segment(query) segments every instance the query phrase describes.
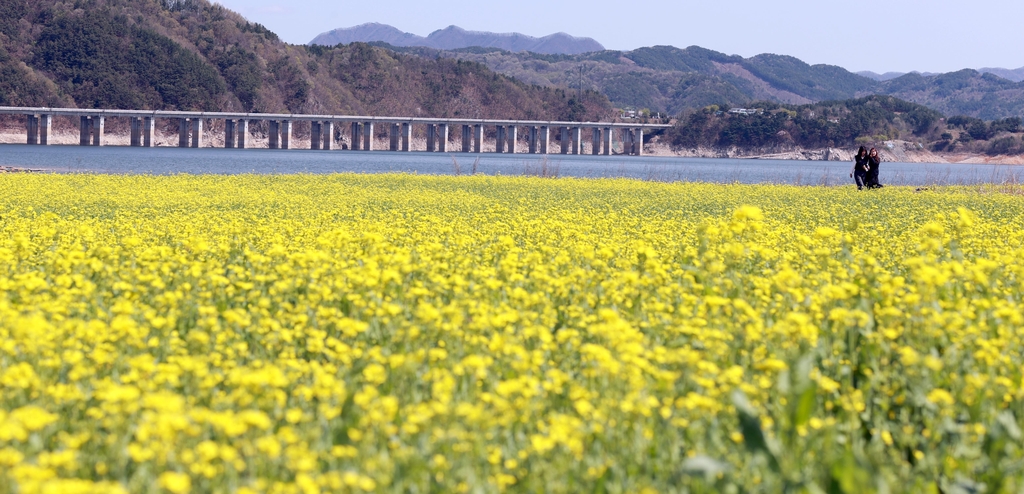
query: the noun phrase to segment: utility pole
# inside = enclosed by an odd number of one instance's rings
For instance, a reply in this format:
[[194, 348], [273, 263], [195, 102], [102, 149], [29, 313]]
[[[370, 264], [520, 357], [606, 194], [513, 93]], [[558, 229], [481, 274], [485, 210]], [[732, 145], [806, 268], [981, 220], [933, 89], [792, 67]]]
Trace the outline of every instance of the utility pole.
[[582, 62], [579, 67], [579, 80], [578, 101], [583, 102], [583, 77], [584, 67]]
[[[577, 77], [577, 96], [576, 100], [582, 103], [584, 94], [584, 76], [592, 70], [592, 67], [587, 67], [582, 61], [578, 66], [564, 72], [570, 82], [572, 77]], [[572, 85], [569, 81], [567, 85]]]

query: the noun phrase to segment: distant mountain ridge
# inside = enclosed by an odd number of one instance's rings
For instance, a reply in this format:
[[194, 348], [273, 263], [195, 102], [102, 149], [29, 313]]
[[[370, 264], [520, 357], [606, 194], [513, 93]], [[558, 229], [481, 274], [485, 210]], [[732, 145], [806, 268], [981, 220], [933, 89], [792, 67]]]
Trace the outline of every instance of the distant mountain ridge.
[[543, 54], [556, 54], [573, 55], [604, 50], [603, 45], [591, 38], [577, 37], [561, 32], [539, 38], [519, 33], [497, 33], [478, 31], [469, 31], [454, 25], [435, 31], [426, 37], [404, 32], [389, 25], [377, 23], [368, 23], [357, 26], [337, 29], [318, 35], [308, 44], [315, 45], [334, 46], [338, 44], [383, 42], [396, 47], [408, 47], [419, 46], [443, 50], [452, 50], [473, 47], [493, 48], [513, 52], [525, 51]]
[[676, 115], [683, 111], [703, 108], [710, 105], [741, 107], [760, 101], [797, 105], [830, 100], [844, 100], [876, 94], [891, 96], [930, 107], [948, 116], [963, 115], [989, 120], [1024, 116], [1024, 83], [969, 69], [943, 74], [907, 73], [881, 82], [833, 65], [810, 65], [794, 57], [772, 54], [762, 54], [747, 58], [693, 46], [683, 49], [670, 46], [656, 46], [627, 51], [608, 50], [574, 55], [548, 55], [526, 52], [511, 52], [494, 48], [469, 48], [453, 50], [440, 50], [424, 47], [389, 47], [394, 50], [432, 59], [442, 57], [481, 63], [496, 71], [530, 84], [558, 88], [591, 89], [604, 93], [615, 107], [643, 109]]
[[984, 68], [978, 69], [979, 72], [986, 73], [990, 73], [1015, 82], [1020, 82], [1024, 81], [1024, 67], [1015, 69], [993, 68]]
[[[860, 71], [855, 73], [879, 82], [883, 82], [898, 78], [908, 74], [908, 72], [886, 72], [881, 74], [870, 71]], [[918, 74], [927, 77], [929, 76], [938, 75], [937, 73], [923, 72], [912, 71], [911, 73]]]
[[[913, 71], [908, 73], [902, 72], [888, 72], [880, 74], [870, 71], [861, 71], [856, 74], [875, 80], [879, 82], [883, 82], [898, 78], [908, 74], [917, 74], [926, 77], [937, 76], [942, 73], [921, 72]], [[994, 68], [987, 68], [977, 69], [977, 72], [984, 74], [986, 73], [993, 74], [1005, 79], [1015, 82], [1020, 82], [1024, 81], [1024, 67], [1016, 69]]]

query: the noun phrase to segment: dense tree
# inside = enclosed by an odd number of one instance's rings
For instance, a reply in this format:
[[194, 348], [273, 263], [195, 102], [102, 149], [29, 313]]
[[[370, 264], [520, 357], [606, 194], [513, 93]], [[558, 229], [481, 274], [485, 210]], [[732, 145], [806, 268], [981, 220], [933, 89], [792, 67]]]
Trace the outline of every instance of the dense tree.
[[183, 48], [169, 38], [129, 23], [127, 18], [105, 9], [95, 9], [82, 12], [59, 13], [46, 22], [37, 40], [33, 64], [56, 81], [80, 106], [131, 109], [160, 108], [190, 110], [215, 110], [217, 98], [225, 89], [219, 74], [197, 55]]
[[264, 72], [255, 53], [246, 50], [237, 46], [235, 46], [220, 54], [215, 61], [229, 88], [241, 102], [245, 111], [255, 111], [260, 91], [263, 85], [263, 78]]
[[1005, 132], [1014, 133], [1022, 132], [1024, 130], [1024, 126], [1020, 117], [1012, 117], [998, 120], [992, 122], [991, 127], [992, 132], [995, 133]]
[[979, 120], [979, 121], [974, 122], [966, 129], [968, 134], [975, 140], [987, 140], [992, 137], [993, 134], [989, 125], [984, 122]]

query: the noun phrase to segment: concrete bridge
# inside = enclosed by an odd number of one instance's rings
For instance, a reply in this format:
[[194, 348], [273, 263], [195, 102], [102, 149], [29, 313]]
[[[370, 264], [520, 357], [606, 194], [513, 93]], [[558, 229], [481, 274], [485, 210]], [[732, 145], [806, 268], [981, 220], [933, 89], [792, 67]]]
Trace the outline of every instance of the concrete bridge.
[[[472, 153], [490, 152], [501, 153], [515, 153], [520, 130], [524, 130], [529, 154], [556, 154], [556, 150], [551, 149], [551, 132], [556, 133], [560, 154], [581, 154], [583, 138], [588, 131], [592, 139], [592, 155], [611, 155], [615, 141], [622, 143], [623, 155], [643, 155], [643, 139], [645, 130], [667, 129], [669, 125], [621, 123], [412, 118], [359, 116], [122, 110], [94, 110], [59, 108], [0, 107], [0, 114], [25, 116], [28, 145], [48, 145], [54, 116], [78, 117], [80, 122], [80, 146], [104, 146], [104, 128], [106, 120], [112, 118], [127, 119], [130, 124], [130, 147], [153, 147], [156, 119], [169, 119], [178, 123], [178, 147], [203, 148], [204, 122], [224, 120], [224, 148], [246, 148], [250, 137], [249, 124], [254, 121], [268, 121], [270, 149], [296, 149], [301, 144], [292, 140], [292, 126], [293, 122], [309, 122], [311, 127], [308, 149], [331, 150], [334, 145], [335, 126], [348, 131], [352, 150], [374, 151], [374, 132], [377, 125], [386, 128], [389, 139], [388, 151], [411, 151], [413, 125], [424, 126], [426, 131], [426, 149], [416, 151], [439, 152], [455, 152], [448, 149], [450, 132], [461, 130], [461, 152]], [[484, 127], [494, 127], [496, 131], [493, 147], [484, 148]]]

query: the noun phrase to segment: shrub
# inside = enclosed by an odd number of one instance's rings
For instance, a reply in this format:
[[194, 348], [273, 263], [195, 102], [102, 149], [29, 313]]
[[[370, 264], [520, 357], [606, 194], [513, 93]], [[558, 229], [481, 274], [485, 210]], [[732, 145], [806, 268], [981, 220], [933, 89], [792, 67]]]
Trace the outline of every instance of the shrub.
[[992, 155], [1004, 155], [1016, 153], [1019, 149], [1020, 140], [1012, 136], [1007, 136], [993, 140], [988, 147], [987, 154]]

